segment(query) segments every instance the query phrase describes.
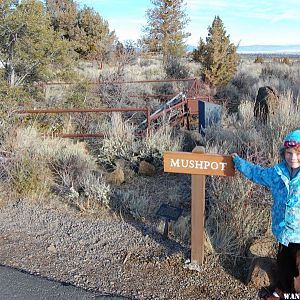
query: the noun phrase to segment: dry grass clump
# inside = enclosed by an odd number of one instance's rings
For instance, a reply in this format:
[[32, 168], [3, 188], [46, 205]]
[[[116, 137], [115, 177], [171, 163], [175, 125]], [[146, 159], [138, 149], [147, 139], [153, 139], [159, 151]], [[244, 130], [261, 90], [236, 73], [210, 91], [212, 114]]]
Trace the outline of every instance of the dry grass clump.
[[139, 159], [151, 158], [159, 160], [161, 162], [164, 151], [175, 151], [180, 149], [181, 145], [181, 136], [174, 136], [174, 130], [169, 126], [162, 126], [155, 131], [151, 132], [144, 138], [136, 137], [134, 132], [136, 127], [127, 121], [123, 121], [122, 116], [118, 113], [112, 113], [111, 122], [107, 126], [106, 131], [110, 134], [99, 142], [98, 159], [100, 163], [114, 165], [116, 160], [121, 158], [135, 163]]
[[36, 198], [44, 200], [51, 194], [59, 196], [63, 200], [81, 209], [95, 209], [98, 207], [109, 206], [110, 193], [110, 189], [109, 185], [105, 183], [94, 158], [88, 153], [84, 143], [74, 143], [69, 140], [63, 139], [42, 138], [35, 128], [18, 128], [11, 137], [6, 139], [3, 148], [6, 152], [10, 153], [8, 161], [4, 166], [5, 170], [4, 182], [16, 197], [25, 198]]
[[114, 204], [114, 209], [122, 213], [128, 214], [138, 221], [143, 221], [147, 220], [155, 215], [155, 209], [157, 205], [153, 200], [149, 192], [145, 186], [143, 189], [120, 191], [116, 190], [114, 195], [115, 199]]
[[[212, 176], [207, 178], [207, 217], [206, 222], [207, 244], [208, 245], [207, 252], [221, 258], [234, 259], [245, 257], [247, 247], [252, 239], [263, 236], [268, 230], [270, 223], [271, 194], [264, 189], [255, 185], [241, 175], [237, 174], [234, 178], [222, 177], [216, 177]], [[264, 165], [270, 163], [265, 160], [265, 155], [260, 148], [257, 140], [259, 134], [253, 130], [247, 134], [241, 129], [232, 134], [216, 131], [218, 140], [213, 143], [211, 142], [207, 147], [208, 152], [227, 154], [237, 152], [245, 158], [256, 163]], [[254, 149], [250, 148], [255, 140]]]
[[209, 240], [213, 247], [212, 253], [217, 254], [235, 257], [245, 256], [245, 251], [250, 241], [254, 238], [263, 236], [268, 230], [270, 223], [270, 211], [271, 195], [262, 188], [258, 187], [239, 175], [232, 178], [211, 177], [207, 179], [209, 188], [208, 192], [209, 198], [207, 208], [206, 230]]
[[175, 135], [173, 128], [167, 125], [163, 125], [155, 131], [150, 133], [146, 138], [141, 141], [140, 157], [144, 158], [147, 157], [151, 157], [156, 158], [162, 160], [164, 151], [179, 151], [182, 147], [182, 141], [183, 137], [180, 135]]
[[253, 64], [241, 62], [238, 66], [237, 71], [232, 80], [228, 84], [217, 91], [217, 97], [228, 99], [229, 104], [232, 111], [236, 112], [238, 106], [242, 100], [248, 99], [254, 102], [259, 88], [263, 86], [270, 86], [276, 89], [281, 94], [285, 94], [288, 90], [293, 94], [294, 100], [298, 98], [300, 94], [299, 81], [300, 63], [296, 62], [291, 65], [275, 62], [267, 62], [260, 64], [251, 63]]
[[112, 164], [116, 159], [121, 158], [125, 159], [130, 160], [135, 150], [137, 143], [135, 139], [134, 131], [134, 127], [128, 122], [124, 122], [120, 113], [112, 113], [111, 122], [107, 124], [107, 130], [106, 130], [109, 134], [108, 136], [103, 138], [100, 142], [100, 146], [98, 158], [101, 163], [105, 163]]
[[46, 163], [42, 160], [43, 158], [37, 155], [35, 157], [25, 150], [26, 151], [19, 151], [13, 154], [7, 162], [3, 165], [5, 177], [3, 181], [4, 185], [6, 186], [9, 197], [16, 198], [27, 198], [37, 200], [45, 198], [50, 194], [50, 190], [54, 182], [54, 178], [51, 172]]

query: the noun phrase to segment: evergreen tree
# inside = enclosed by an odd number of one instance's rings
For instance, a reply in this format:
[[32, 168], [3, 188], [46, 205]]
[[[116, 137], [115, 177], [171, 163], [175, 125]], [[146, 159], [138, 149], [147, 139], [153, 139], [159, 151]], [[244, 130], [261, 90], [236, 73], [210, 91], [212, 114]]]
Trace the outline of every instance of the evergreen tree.
[[208, 29], [208, 35], [206, 39], [206, 43], [200, 38], [199, 46], [193, 53], [193, 59], [201, 63], [201, 73], [203, 78], [206, 82], [212, 86], [216, 87], [221, 86], [227, 83], [232, 78], [236, 71], [237, 64], [238, 58], [236, 51], [237, 48], [234, 44], [230, 43], [229, 35], [227, 35], [222, 21], [219, 16], [216, 16], [213, 21], [212, 25]]
[[77, 19], [78, 11], [78, 7], [76, 3], [72, 0], [46, 0], [45, 2], [47, 11], [50, 15], [51, 21], [51, 25], [55, 31], [60, 33], [61, 37], [70, 41], [75, 40], [75, 39], [79, 32], [78, 24]]
[[104, 60], [109, 57], [109, 55], [112, 50], [114, 43], [115, 45], [116, 37], [114, 31], [110, 32], [108, 22], [103, 19], [100, 15], [91, 8], [85, 6], [78, 14], [78, 26], [80, 31], [76, 38], [77, 45], [76, 50], [82, 57], [86, 57]]
[[108, 57], [116, 40], [115, 33], [110, 31], [108, 23], [96, 12], [92, 8], [85, 6], [81, 9], [79, 9], [75, 1], [71, 0], [47, 0], [46, 3], [47, 10], [51, 16], [51, 23], [55, 31], [60, 33], [61, 37], [73, 43], [75, 51], [80, 54], [81, 57], [102, 60]]
[[67, 64], [71, 62], [70, 57], [69, 46], [67, 42], [60, 39], [60, 37], [54, 32], [50, 26], [50, 21], [48, 17], [45, 13], [44, 7], [42, 2], [37, 0], [25, 0], [19, 3], [19, 1], [5, 0], [0, 2], [0, 61], [4, 67], [6, 80], [10, 86], [20, 85], [29, 81], [39, 80], [45, 76], [47, 67], [54, 62], [59, 66], [63, 68]]
[[168, 57], [181, 57], [186, 51], [185, 40], [190, 34], [185, 32], [184, 30], [189, 21], [186, 14], [183, 2], [183, 0], [151, 0], [151, 2], [155, 7], [146, 11], [146, 16], [148, 20], [148, 24], [144, 29], [145, 35], [143, 38], [143, 44], [147, 51], [152, 52], [162, 53], [165, 59]]

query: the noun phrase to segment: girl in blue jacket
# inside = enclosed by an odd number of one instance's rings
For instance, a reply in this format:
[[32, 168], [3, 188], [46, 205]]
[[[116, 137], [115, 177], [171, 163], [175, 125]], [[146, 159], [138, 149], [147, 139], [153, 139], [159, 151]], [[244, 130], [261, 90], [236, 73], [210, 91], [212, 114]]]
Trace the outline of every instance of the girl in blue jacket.
[[232, 154], [236, 169], [253, 182], [265, 186], [271, 190], [273, 199], [272, 212], [272, 231], [279, 244], [279, 248], [277, 256], [278, 274], [278, 284], [274, 294], [265, 294], [265, 299], [272, 300], [284, 299], [283, 293], [297, 293], [300, 297], [300, 201], [300, 130], [295, 130], [287, 135], [284, 139], [284, 142], [280, 152], [283, 161], [270, 168], [265, 168], [251, 163], [239, 157], [236, 153]]

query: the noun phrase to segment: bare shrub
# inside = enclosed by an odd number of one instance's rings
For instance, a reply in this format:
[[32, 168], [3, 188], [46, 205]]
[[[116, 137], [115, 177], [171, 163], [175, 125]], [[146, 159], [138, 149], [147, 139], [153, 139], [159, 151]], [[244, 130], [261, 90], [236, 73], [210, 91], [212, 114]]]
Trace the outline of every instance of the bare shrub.
[[163, 125], [155, 131], [149, 134], [146, 138], [141, 141], [141, 146], [139, 152], [139, 156], [142, 158], [150, 158], [155, 159], [161, 161], [165, 151], [177, 151], [181, 149], [182, 143], [182, 138], [180, 135], [176, 135], [172, 127], [168, 125]]
[[164, 64], [164, 69], [167, 76], [167, 78], [172, 78], [179, 79], [188, 78], [189, 76], [189, 71], [185, 65], [183, 65], [179, 58], [170, 56]]
[[32, 155], [26, 151], [19, 151], [13, 154], [4, 166], [6, 175], [6, 179], [4, 181], [12, 198], [28, 198], [33, 200], [37, 200], [45, 198], [50, 194], [50, 191], [54, 181], [54, 179], [49, 167], [48, 168], [47, 163], [42, 159], [44, 158], [37, 155]]
[[83, 190], [82, 197], [80, 197], [80, 194], [76, 195], [75, 202], [78, 207], [82, 210], [87, 211], [96, 210], [100, 207], [111, 208], [111, 190], [110, 185], [106, 183], [101, 176], [97, 176], [94, 174], [87, 174], [87, 176], [84, 176], [81, 185], [81, 189]]
[[284, 79], [289, 77], [289, 66], [284, 64], [278, 63], [272, 62], [274, 63], [269, 63], [264, 66], [261, 72], [261, 76], [262, 78], [269, 77], [273, 77], [281, 79]]
[[[165, 95], [171, 95], [175, 93], [174, 88], [172, 84], [168, 82], [164, 82], [166, 83], [161, 83], [154, 85], [153, 89], [156, 94]], [[162, 100], [165, 100], [165, 98], [162, 98]]]
[[129, 214], [135, 219], [140, 221], [144, 221], [155, 214], [157, 208], [150, 195], [148, 190], [145, 188], [143, 189], [135, 189], [124, 191], [115, 191], [115, 201], [113, 207], [124, 213]]
[[109, 136], [106, 137], [101, 141], [100, 146], [98, 158], [99, 162], [113, 164], [114, 161], [119, 158], [123, 158], [129, 160], [131, 160], [136, 144], [134, 132], [134, 127], [129, 123], [123, 121], [120, 113], [112, 113], [111, 121], [108, 125], [107, 132], [109, 132]]
[[254, 61], [254, 63], [260, 63], [260, 64], [264, 63], [264, 61], [263, 57], [259, 56], [257, 56]]
[[243, 95], [249, 95], [254, 96], [256, 95], [256, 91], [254, 95], [253, 93], [253, 89], [252, 88], [258, 84], [259, 80], [258, 78], [252, 75], [247, 72], [243, 71], [237, 71], [234, 76], [232, 80], [231, 79], [231, 84], [237, 87], [238, 91]]
[[96, 163], [96, 159], [89, 154], [84, 143], [74, 143], [70, 140], [62, 139], [42, 138], [35, 128], [19, 128], [11, 137], [6, 139], [3, 149], [10, 153], [11, 158], [6, 166], [7, 182], [11, 187], [13, 192], [20, 197], [34, 197], [38, 198], [45, 197], [54, 192], [70, 203], [76, 206], [80, 209], [95, 209], [95, 207], [106, 207], [109, 205], [110, 189], [109, 185], [105, 183]]
[[208, 177], [208, 184], [209, 188], [208, 195], [208, 208], [206, 223], [206, 228], [207, 236], [213, 246], [214, 254], [236, 257], [245, 256], [245, 250], [248, 244], [253, 238], [263, 236], [267, 231], [270, 224], [270, 217], [271, 195], [266, 193], [263, 189], [258, 187], [251, 183], [246, 179], [238, 175], [233, 178], [213, 177]]

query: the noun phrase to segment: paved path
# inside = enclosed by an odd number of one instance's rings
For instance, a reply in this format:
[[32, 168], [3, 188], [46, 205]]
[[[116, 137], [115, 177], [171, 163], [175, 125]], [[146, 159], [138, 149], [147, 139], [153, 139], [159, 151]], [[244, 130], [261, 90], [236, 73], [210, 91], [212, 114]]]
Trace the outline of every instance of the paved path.
[[89, 292], [71, 285], [65, 285], [62, 283], [49, 280], [36, 276], [11, 268], [3, 266], [0, 266], [0, 300], [91, 300], [89, 299], [98, 300], [120, 300], [131, 299], [125, 297]]

